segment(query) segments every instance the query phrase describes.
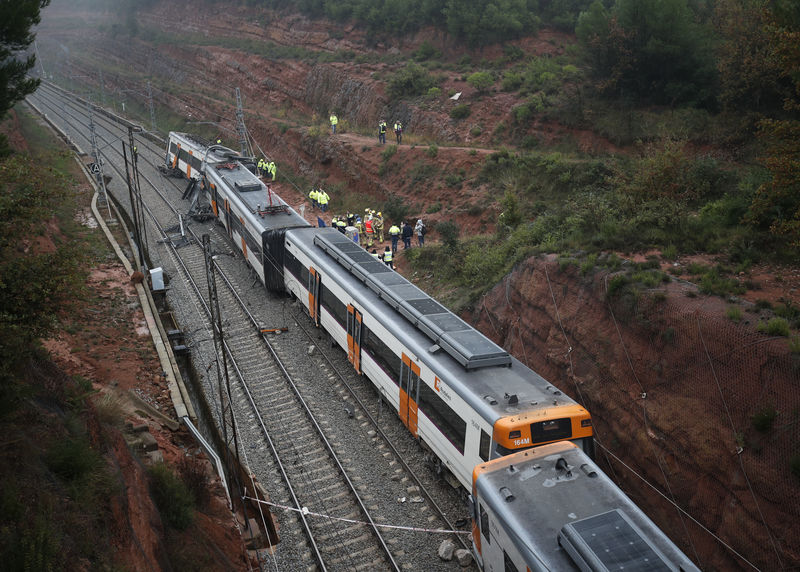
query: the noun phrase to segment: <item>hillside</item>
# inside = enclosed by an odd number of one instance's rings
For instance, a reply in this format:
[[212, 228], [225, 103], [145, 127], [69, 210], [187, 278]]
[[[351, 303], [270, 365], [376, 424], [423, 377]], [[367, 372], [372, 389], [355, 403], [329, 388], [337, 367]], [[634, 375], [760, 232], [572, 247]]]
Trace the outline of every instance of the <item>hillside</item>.
[[[136, 12], [106, 11], [102, 2], [54, 1], [37, 32], [42, 65], [60, 85], [92, 97], [149, 125], [148, 82], [152, 91], [158, 130], [191, 130], [237, 147], [234, 88], [241, 90], [248, 133], [278, 165], [277, 193], [299, 207], [313, 184], [325, 186], [332, 198], [330, 215], [345, 211], [382, 210], [391, 220], [423, 218], [432, 230], [433, 248], [415, 249], [400, 257], [400, 270], [458, 310], [484, 332], [593, 411], [603, 460], [612, 476], [704, 569], [747, 569], [746, 561], [766, 570], [800, 566], [800, 534], [793, 524], [800, 515], [800, 426], [798, 414], [800, 283], [796, 249], [761, 225], [742, 222], [767, 175], [755, 162], [762, 150], [752, 127], [743, 129], [704, 109], [643, 102], [634, 107], [594, 96], [576, 59], [576, 35], [545, 26], [534, 36], [473, 49], [433, 25], [405, 35], [381, 34], [350, 21], [313, 20], [302, 14], [228, 2], [149, 2]], [[378, 145], [377, 124], [381, 118], [406, 125], [403, 145]], [[785, 320], [790, 338], [767, 329], [771, 320]], [[340, 120], [336, 136], [331, 135], [327, 116], [334, 111]], [[482, 85], [475, 73], [488, 73], [492, 83]], [[314, 223], [319, 213], [306, 206], [305, 216]]]

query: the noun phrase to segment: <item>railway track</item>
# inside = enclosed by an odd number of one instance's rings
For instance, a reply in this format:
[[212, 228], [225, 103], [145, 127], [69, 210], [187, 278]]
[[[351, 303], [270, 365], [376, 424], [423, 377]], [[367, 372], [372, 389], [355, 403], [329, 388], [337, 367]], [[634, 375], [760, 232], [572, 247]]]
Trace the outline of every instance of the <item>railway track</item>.
[[[278, 569], [385, 570], [405, 568], [454, 569], [451, 565], [424, 558], [416, 551], [418, 533], [406, 530], [382, 530], [377, 524], [398, 522], [398, 503], [413, 528], [453, 528], [444, 513], [381, 428], [381, 413], [388, 417], [363, 378], [342, 373], [341, 356], [317, 343], [315, 354], [299, 364], [297, 358], [314, 338], [315, 332], [300, 325], [307, 321], [305, 315], [291, 308], [285, 316], [297, 330], [269, 341], [258, 329], [274, 317], [274, 308], [286, 309], [285, 301], [271, 302], [259, 281], [255, 284], [223, 233], [216, 225], [188, 223], [186, 238], [179, 236], [182, 184], [161, 177], [156, 167], [162, 160], [163, 149], [146, 140], [138, 140], [143, 196], [148, 219], [147, 238], [151, 253], [166, 268], [172, 269], [173, 282], [192, 299], [186, 316], [203, 319], [192, 338], [201, 363], [213, 365], [217, 353], [209, 349], [213, 334], [208, 306], [205, 260], [199, 234], [209, 234], [216, 262], [219, 302], [223, 314], [227, 375], [232, 381], [231, 402], [241, 449], [249, 466], [269, 489], [272, 499], [282, 499], [289, 513], [280, 515], [283, 540], [304, 536], [302, 546], [293, 541], [291, 550], [279, 550], [265, 567]], [[81, 122], [89, 123], [86, 105], [63, 99], [64, 94], [50, 86], [30, 97], [44, 113], [61, 116], [67, 133], [86, 150], [90, 143]], [[103, 115], [94, 114], [99, 146], [113, 149], [114, 142], [128, 134]], [[115, 153], [103, 152], [111, 168], [124, 180], [120, 147]], [[219, 393], [213, 376], [206, 376], [204, 383], [207, 396]], [[125, 208], [131, 209], [125, 193], [109, 187]], [[379, 468], [381, 475], [368, 475], [365, 466]], [[328, 517], [307, 517], [302, 508]], [[370, 457], [354, 464], [353, 457]], [[405, 450], [410, 436], [404, 431]], [[217, 403], [217, 424], [222, 417]]]

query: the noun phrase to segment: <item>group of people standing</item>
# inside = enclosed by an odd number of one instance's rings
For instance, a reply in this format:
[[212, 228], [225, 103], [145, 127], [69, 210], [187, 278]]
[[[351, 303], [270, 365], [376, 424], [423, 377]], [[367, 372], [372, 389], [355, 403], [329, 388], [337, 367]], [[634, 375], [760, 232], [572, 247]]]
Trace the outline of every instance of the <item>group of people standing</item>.
[[[385, 120], [381, 119], [379, 123], [378, 130], [378, 137], [381, 144], [386, 144], [386, 138], [387, 124]], [[398, 145], [402, 143], [402, 139], [403, 127], [402, 123], [398, 120], [396, 120], [393, 127], [396, 137], [396, 141]]]
[[271, 180], [274, 181], [276, 177], [277, 169], [276, 165], [274, 161], [265, 161], [267, 160], [261, 157], [258, 161], [257, 166], [260, 176], [266, 176], [268, 173], [271, 177]]
[[326, 191], [318, 187], [314, 187], [310, 191], [308, 196], [312, 203], [312, 206], [319, 208], [323, 213], [327, 211], [330, 198]]
[[[386, 144], [386, 134], [388, 127], [387, 123], [385, 119], [380, 119], [378, 127], [378, 138], [380, 144]], [[402, 143], [403, 125], [399, 119], [394, 122], [393, 128], [396, 138], [396, 142], [399, 146]], [[337, 130], [337, 126], [339, 121], [338, 117], [335, 112], [331, 112], [330, 115], [329, 120], [331, 127], [331, 133], [335, 135]]]

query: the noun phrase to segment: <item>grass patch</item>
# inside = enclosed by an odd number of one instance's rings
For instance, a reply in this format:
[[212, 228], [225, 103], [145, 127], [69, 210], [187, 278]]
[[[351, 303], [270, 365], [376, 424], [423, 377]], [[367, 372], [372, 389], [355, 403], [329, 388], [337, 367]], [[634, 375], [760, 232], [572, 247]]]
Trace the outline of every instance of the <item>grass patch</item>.
[[737, 306], [729, 306], [726, 311], [727, 318], [736, 323], [740, 322], [742, 318], [742, 311], [741, 307]]
[[788, 322], [784, 318], [774, 317], [766, 322], [759, 322], [757, 329], [760, 332], [772, 336], [789, 337], [790, 331]]
[[150, 490], [154, 501], [167, 525], [177, 530], [184, 530], [190, 526], [194, 518], [194, 512], [195, 500], [190, 490], [182, 480], [168, 467], [162, 462], [151, 467], [148, 471], [150, 479]]

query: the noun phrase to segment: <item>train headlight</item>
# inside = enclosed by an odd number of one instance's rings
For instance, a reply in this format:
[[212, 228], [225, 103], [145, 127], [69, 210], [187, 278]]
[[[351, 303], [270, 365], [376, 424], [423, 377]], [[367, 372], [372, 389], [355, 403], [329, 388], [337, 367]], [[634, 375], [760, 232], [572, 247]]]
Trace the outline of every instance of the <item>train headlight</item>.
[[509, 432], [509, 439], [517, 439], [521, 437], [521, 432], [520, 430], [517, 430]]
[[590, 417], [589, 419], [585, 419], [581, 420], [581, 427], [591, 427], [592, 425], [592, 420]]

